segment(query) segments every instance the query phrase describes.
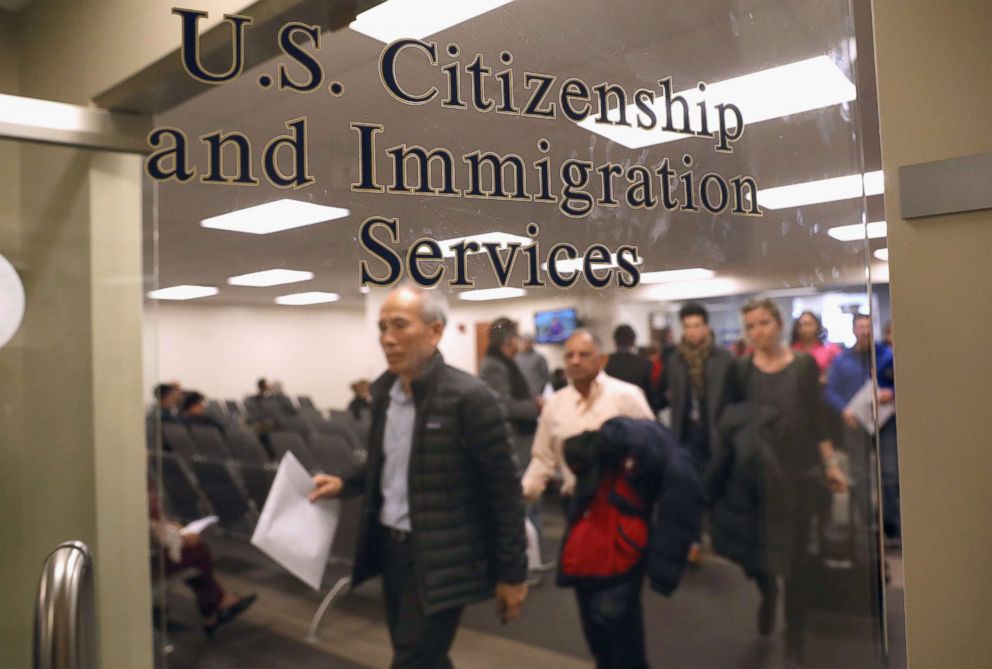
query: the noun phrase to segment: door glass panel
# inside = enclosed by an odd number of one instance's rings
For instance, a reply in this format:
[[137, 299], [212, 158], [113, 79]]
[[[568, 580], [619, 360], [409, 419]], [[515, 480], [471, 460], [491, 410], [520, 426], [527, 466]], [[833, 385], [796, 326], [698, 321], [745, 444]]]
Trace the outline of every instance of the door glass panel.
[[[734, 3], [672, 1], [613, 3], [516, 0], [480, 13], [421, 28], [415, 15], [396, 22], [397, 3], [387, 2], [356, 24], [335, 4], [318, 40], [300, 27], [281, 55], [248, 29], [244, 73], [156, 116], [148, 189], [158, 246], [146, 253], [161, 292], [147, 296], [157, 381], [181, 384], [188, 420], [163, 423], [162, 485], [188, 483], [189, 516], [216, 513], [221, 522], [202, 533], [223, 591], [235, 599], [255, 592], [260, 599], [234, 623], [222, 626], [225, 649], [204, 643], [194, 587], [169, 578], [170, 612], [187, 623], [168, 639], [177, 648], [166, 664], [179, 667], [227, 653], [262, 667], [288, 655], [338, 666], [386, 666], [391, 657], [378, 584], [365, 585], [337, 599], [308, 645], [302, 642], [321, 599], [348, 575], [353, 554], [347, 539], [335, 546], [319, 595], [254, 549], [248, 541], [279, 457], [291, 450], [310, 471], [328, 470], [322, 449], [341, 424], [359, 467], [370, 446], [365, 415], [349, 416], [356, 381], [376, 379], [387, 367], [375, 338], [380, 305], [397, 281], [431, 284], [447, 298], [450, 317], [439, 347], [447, 363], [476, 376], [496, 318], [505, 317], [534, 339], [549, 368], [568, 377], [564, 342], [575, 327], [587, 328], [611, 354], [619, 325], [632, 330], [631, 357], [644, 361], [646, 401], [669, 429], [702, 486], [706, 518], [674, 598], [660, 596], [646, 584], [643, 599], [648, 659], [653, 666], [769, 667], [804, 658], [807, 667], [882, 667], [901, 625], [894, 420], [879, 434], [887, 390], [873, 403], [879, 369], [892, 372], [880, 337], [889, 313], [881, 188], [876, 139], [864, 140], [876, 112], [860, 103], [874, 82], [859, 80], [857, 37], [869, 36], [844, 1]], [[502, 628], [487, 604], [467, 608], [452, 657], [474, 666], [587, 666], [591, 656], [574, 597], [547, 571], [532, 590], [523, 622]], [[568, 499], [552, 489], [538, 512], [544, 558], [557, 559], [565, 531]], [[883, 568], [886, 544], [895, 579], [887, 590]], [[177, 169], [175, 142], [184, 141], [187, 164]], [[531, 456], [527, 439], [517, 445], [521, 468]], [[721, 374], [712, 371], [707, 357], [726, 360]]]

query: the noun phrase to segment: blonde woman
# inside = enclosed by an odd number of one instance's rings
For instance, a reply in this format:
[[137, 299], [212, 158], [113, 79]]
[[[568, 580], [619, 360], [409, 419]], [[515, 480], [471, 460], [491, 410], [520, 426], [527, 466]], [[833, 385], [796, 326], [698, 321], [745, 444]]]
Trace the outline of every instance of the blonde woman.
[[785, 585], [786, 658], [788, 667], [802, 667], [806, 619], [806, 577], [803, 559], [812, 515], [829, 500], [829, 492], [846, 491], [847, 481], [838, 465], [827, 426], [817, 363], [810, 355], [792, 349], [784, 343], [782, 314], [773, 299], [750, 300], [742, 309], [745, 332], [753, 352], [739, 360], [735, 379], [737, 402], [727, 408], [720, 419], [721, 448], [707, 472], [707, 489], [713, 501], [712, 528], [715, 550], [740, 563], [757, 583], [763, 599], [758, 614], [758, 631], [767, 637], [774, 630], [780, 577]]

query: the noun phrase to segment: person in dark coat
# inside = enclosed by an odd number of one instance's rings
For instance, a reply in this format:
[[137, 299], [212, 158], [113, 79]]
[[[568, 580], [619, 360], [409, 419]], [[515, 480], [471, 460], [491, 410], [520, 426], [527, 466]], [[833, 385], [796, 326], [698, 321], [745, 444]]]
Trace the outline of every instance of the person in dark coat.
[[373, 403], [369, 455], [363, 471], [347, 479], [324, 475], [315, 476], [311, 499], [364, 493], [353, 576], [355, 586], [381, 573], [387, 623], [394, 653], [391, 669], [441, 669], [453, 666], [448, 656], [465, 605], [497, 595], [505, 623], [519, 616], [527, 590], [525, 582], [527, 567], [523, 503], [504, 412], [492, 391], [480, 380], [446, 364], [437, 349], [446, 321], [445, 309], [433, 292], [403, 286], [390, 293], [381, 306], [379, 321], [380, 341], [389, 369], [372, 384]]
[[[537, 426], [537, 420], [544, 403], [543, 396], [532, 394], [532, 389], [516, 361], [519, 337], [516, 324], [508, 318], [502, 317], [493, 321], [489, 330], [489, 344], [485, 356], [480, 363], [479, 376], [496, 394], [504, 408], [511, 427], [515, 455], [521, 474], [529, 463], [532, 443]], [[540, 537], [543, 527], [541, 516], [541, 504], [538, 500], [527, 505], [527, 516], [532, 522]], [[554, 565], [543, 561], [534, 567], [539, 571], [548, 571]], [[528, 585], [532, 587], [541, 583], [539, 575], [528, 578]]]
[[652, 410], [657, 410], [658, 396], [651, 383], [652, 363], [647, 357], [640, 354], [636, 347], [636, 335], [632, 327], [626, 324], [621, 324], [615, 330], [613, 334], [616, 351], [609, 356], [605, 370], [606, 374], [639, 387], [643, 392]]
[[817, 364], [812, 357], [783, 345], [783, 318], [773, 299], [750, 300], [742, 309], [746, 333], [755, 353], [739, 360], [735, 380], [737, 402], [726, 410], [720, 421], [721, 441], [706, 473], [706, 489], [713, 502], [711, 529], [715, 549], [741, 564], [748, 575], [756, 580], [763, 599], [758, 612], [758, 632], [766, 637], [774, 630], [780, 575], [785, 582], [786, 666], [802, 667], [807, 603], [805, 554], [811, 517], [829, 503], [829, 492], [844, 492], [848, 481], [838, 465], [826, 422]]
[[[709, 461], [711, 450], [718, 439], [717, 420], [730, 399], [733, 388], [731, 381], [734, 368], [734, 358], [730, 352], [715, 345], [709, 325], [709, 313], [702, 304], [692, 302], [683, 305], [679, 312], [682, 329], [681, 341], [665, 361], [660, 386], [661, 406], [671, 406], [671, 430], [692, 457], [701, 476]], [[701, 536], [693, 545], [689, 557], [691, 565], [698, 566], [702, 563]]]
[[565, 459], [577, 476], [560, 562], [558, 584], [575, 587], [584, 634], [599, 669], [639, 669], [647, 667], [641, 599], [643, 577], [646, 570], [652, 588], [668, 597], [674, 592], [686, 567], [688, 548], [699, 532], [702, 510], [700, 481], [690, 458], [668, 429], [653, 420], [618, 417], [607, 420], [598, 431], [586, 431], [565, 440]]
[[184, 394], [181, 410], [181, 419], [188, 426], [200, 425], [217, 428], [223, 435], [225, 431], [225, 425], [214, 415], [207, 410], [204, 395], [196, 391], [190, 391]]

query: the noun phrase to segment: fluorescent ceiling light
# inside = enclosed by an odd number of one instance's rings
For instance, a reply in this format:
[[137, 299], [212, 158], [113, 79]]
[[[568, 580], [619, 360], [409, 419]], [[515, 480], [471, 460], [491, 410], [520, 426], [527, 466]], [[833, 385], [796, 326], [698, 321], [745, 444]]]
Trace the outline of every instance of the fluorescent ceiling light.
[[283, 295], [274, 299], [276, 303], [282, 305], [307, 305], [334, 302], [340, 299], [339, 294], [331, 292], [324, 292], [315, 291]]
[[[828, 56], [819, 56], [813, 58], [756, 72], [719, 82], [707, 83], [705, 92], [700, 92], [696, 87], [676, 93], [687, 101], [690, 109], [690, 128], [696, 132], [702, 129], [702, 119], [697, 102], [707, 101], [707, 129], [712, 132], [719, 128], [719, 117], [714, 105], [721, 103], [732, 103], [740, 109], [746, 125], [831, 106], [857, 99], [856, 88]], [[637, 129], [638, 110], [634, 104], [626, 106], [626, 118], [632, 127], [595, 123], [599, 115], [589, 117], [578, 123], [581, 127], [633, 149], [690, 138], [694, 135], [659, 130], [667, 123], [667, 112], [664, 98], [659, 95], [652, 106], [659, 124], [652, 130]], [[607, 118], [617, 122], [620, 118], [619, 109], [608, 111]], [[681, 127], [682, 117], [676, 117], [675, 127]], [[736, 127], [735, 119], [728, 119], [731, 127]]]
[[162, 288], [148, 292], [147, 297], [151, 299], [162, 300], [188, 300], [202, 298], [212, 296], [219, 293], [219, 289], [215, 287], [194, 285], [178, 285], [176, 286]]
[[421, 0], [388, 0], [359, 14], [349, 27], [353, 30], [385, 43], [389, 43], [399, 38], [404, 37], [421, 39], [474, 18], [513, 1], [511, 0], [432, 0], [428, 2]]
[[[584, 268], [584, 257], [580, 257], [574, 258], [559, 258], [555, 263], [558, 273], [568, 272], [582, 272]], [[603, 270], [618, 267], [617, 257], [617, 253], [611, 253], [611, 259], [607, 262], [597, 262], [591, 263], [593, 270]], [[635, 265], [639, 265], [643, 263], [643, 258], [639, 258], [635, 261], [629, 261]], [[542, 270], [548, 271], [548, 263], [546, 262], [541, 265]]]
[[254, 234], [267, 234], [341, 218], [350, 215], [350, 209], [328, 206], [288, 199], [282, 199], [204, 219], [200, 223], [201, 227]]
[[10, 95], [0, 95], [0, 108], [2, 112], [0, 119], [4, 124], [21, 125], [55, 130], [80, 131], [87, 129], [88, 121], [85, 108], [70, 104]]
[[761, 207], [774, 210], [789, 207], [796, 207], [813, 204], [837, 201], [884, 193], [883, 172], [877, 171], [860, 175], [856, 174], [758, 190], [758, 202]]
[[521, 297], [526, 295], [526, 291], [520, 288], [504, 287], [499, 288], [466, 291], [459, 294], [459, 299], [469, 301], [483, 301], [504, 299]]
[[875, 239], [887, 237], [887, 225], [886, 221], [878, 221], [865, 224], [856, 224], [833, 227], [827, 230], [827, 234], [836, 240], [847, 242], [864, 240], [867, 236], [868, 239]]
[[635, 293], [636, 299], [650, 301], [683, 301], [729, 295], [738, 295], [749, 291], [749, 285], [738, 279], [730, 277], [715, 277], [710, 279], [694, 280], [644, 286]]
[[314, 272], [283, 269], [273, 269], [231, 277], [226, 281], [231, 285], [259, 287], [266, 287], [309, 280], [314, 277]]
[[640, 274], [640, 282], [644, 284], [651, 284], [693, 280], [698, 280], [709, 279], [715, 276], [715, 271], [703, 268], [691, 268], [687, 269], [649, 272]]
[[[481, 248], [484, 243], [494, 243], [499, 244], [499, 249], [505, 249], [509, 243], [518, 243], [522, 245], [528, 244], [533, 240], [530, 238], [502, 232], [490, 232], [476, 235], [472, 235], [444, 240], [438, 242], [441, 248], [444, 257], [454, 257], [455, 253], [453, 249], [453, 246], [464, 241], [473, 241], [479, 244]], [[484, 248], [478, 252], [485, 252]]]
[[889, 258], [889, 249], [886, 247], [877, 250], [873, 252], [874, 257], [881, 261], [888, 262]]

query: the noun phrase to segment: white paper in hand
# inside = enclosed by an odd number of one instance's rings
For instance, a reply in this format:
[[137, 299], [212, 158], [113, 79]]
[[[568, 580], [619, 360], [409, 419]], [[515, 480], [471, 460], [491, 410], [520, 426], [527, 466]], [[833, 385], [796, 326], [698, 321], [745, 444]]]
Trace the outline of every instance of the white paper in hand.
[[182, 528], [181, 528], [180, 533], [184, 535], [193, 534], [200, 534], [210, 526], [219, 522], [219, 517], [215, 515], [211, 515], [191, 522]]
[[525, 530], [527, 542], [526, 551], [528, 562], [528, 569], [533, 570], [537, 569], [542, 565], [540, 551], [539, 536], [536, 527], [530, 519], [525, 519]]
[[314, 488], [311, 476], [292, 453], [287, 452], [281, 461], [269, 494], [250, 542], [312, 588], [319, 591], [328, 559], [340, 512], [340, 503], [336, 500], [320, 500], [314, 503], [309, 502], [307, 496]]

